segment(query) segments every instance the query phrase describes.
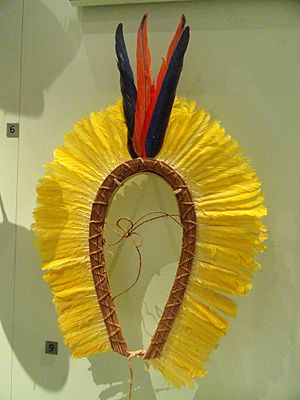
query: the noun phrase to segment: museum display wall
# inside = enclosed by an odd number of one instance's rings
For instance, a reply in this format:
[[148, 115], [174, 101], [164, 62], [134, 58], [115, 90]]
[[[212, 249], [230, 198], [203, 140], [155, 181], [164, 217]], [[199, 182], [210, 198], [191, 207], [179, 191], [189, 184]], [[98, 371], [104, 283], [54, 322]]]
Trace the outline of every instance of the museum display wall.
[[[198, 106], [206, 109], [244, 149], [261, 181], [269, 216], [264, 219], [269, 231], [266, 252], [257, 257], [263, 268], [256, 273], [253, 290], [247, 296], [238, 299], [238, 318], [230, 320], [230, 330], [213, 354], [207, 367], [208, 376], [198, 381], [194, 389], [173, 389], [153, 368], [146, 372], [142, 360], [133, 360], [134, 376], [133, 399], [226, 400], [244, 399], [277, 400], [299, 398], [300, 340], [299, 207], [300, 183], [300, 6], [298, 1], [193, 1], [76, 8], [68, 0], [3, 0], [0, 5], [0, 188], [1, 202], [0, 225], [0, 297], [0, 400], [34, 400], [119, 399], [127, 397], [129, 374], [127, 359], [111, 352], [77, 360], [63, 344], [49, 287], [42, 279], [41, 264], [31, 227], [36, 200], [36, 185], [44, 173], [43, 165], [52, 160], [55, 147], [63, 144], [64, 133], [72, 129], [72, 124], [91, 112], [105, 108], [120, 98], [119, 78], [114, 47], [114, 32], [118, 23], [122, 21], [128, 50], [134, 68], [136, 33], [143, 13], [149, 12], [149, 43], [152, 53], [152, 70], [155, 77], [181, 14], [184, 13], [191, 28], [191, 37], [177, 94], [196, 101]], [[145, 348], [153, 334], [173, 281], [181, 244], [181, 228], [168, 220], [160, 220], [143, 226], [142, 271], [138, 285], [117, 301], [117, 310], [129, 344], [134, 348]], [[178, 212], [173, 195], [166, 183], [154, 176], [142, 175], [128, 181], [115, 198], [109, 216], [111, 224], [124, 215], [134, 220], [151, 211]], [[129, 243], [107, 250], [113, 294], [120, 292], [134, 281], [138, 266], [136, 254]], [[20, 138], [7, 137], [7, 123], [20, 123]], [[45, 341], [58, 342], [58, 354], [45, 354]]]

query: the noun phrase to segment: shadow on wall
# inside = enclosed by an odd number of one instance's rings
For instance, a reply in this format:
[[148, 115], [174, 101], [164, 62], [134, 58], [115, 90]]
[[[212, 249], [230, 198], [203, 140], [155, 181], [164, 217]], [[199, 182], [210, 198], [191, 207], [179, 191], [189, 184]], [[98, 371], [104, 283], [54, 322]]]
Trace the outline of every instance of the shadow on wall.
[[[87, 57], [89, 61], [90, 68], [93, 75], [93, 80], [99, 92], [111, 95], [108, 101], [115, 102], [115, 92], [120, 98], [119, 73], [116, 62], [115, 47], [115, 32], [118, 24], [122, 21], [124, 32], [125, 40], [131, 65], [136, 76], [135, 68], [136, 50], [136, 37], [140, 22], [145, 12], [149, 13], [149, 44], [152, 62], [151, 67], [153, 80], [155, 80], [159, 69], [161, 65], [161, 59], [166, 56], [167, 50], [176, 28], [181, 14], [186, 8], [185, 4], [171, 3], [151, 4], [151, 2], [146, 4], [128, 4], [110, 5], [95, 7], [79, 7], [77, 12], [79, 21], [83, 34], [83, 39]], [[194, 75], [194, 70], [189, 67], [188, 59], [191, 56], [187, 55], [184, 66], [184, 72], [180, 78], [178, 90], [179, 95], [181, 90], [185, 97], [188, 93], [180, 88], [186, 88], [187, 78]], [[101, 71], [110, 71], [109, 75], [101, 73]], [[102, 52], [105, 47], [105, 54]]]
[[[180, 227], [174, 229], [174, 221], [167, 219], [148, 222], [138, 230], [144, 240], [141, 248], [142, 258], [141, 276], [136, 285], [127, 293], [117, 298], [115, 302], [118, 316], [128, 347], [135, 350], [148, 347], [158, 321], [159, 310], [163, 309], [174, 279], [179, 257], [182, 231]], [[176, 203], [172, 191], [163, 187], [166, 183], [154, 176], [140, 176], [140, 182], [129, 180], [115, 196], [108, 217], [108, 224], [112, 227], [118, 219], [125, 216], [134, 221], [151, 211], [162, 211], [178, 213]], [[117, 395], [119, 399], [128, 397], [129, 372], [127, 359], [116, 353], [110, 352], [102, 355], [97, 355], [89, 358], [93, 379], [100, 389], [99, 399], [107, 400]], [[123, 241], [119, 246], [106, 247], [105, 252], [112, 294], [117, 294], [130, 286], [137, 276], [138, 266], [137, 254], [133, 246], [128, 242]], [[151, 374], [145, 370], [144, 362], [139, 359], [133, 359], [134, 379], [133, 391], [136, 397], [151, 400], [156, 399], [157, 386], [152, 380]], [[163, 275], [163, 281], [156, 291], [156, 299], [150, 299], [145, 294], [152, 280], [161, 280], [164, 267], [173, 263], [175, 267], [167, 277]], [[115, 242], [116, 236], [109, 230], [105, 235], [107, 243]], [[164, 386], [158, 391], [171, 389]], [[149, 318], [153, 320], [149, 329]], [[148, 313], [149, 309], [157, 311]], [[149, 304], [145, 304], [148, 300]]]
[[[0, 288], [1, 293], [0, 312], [0, 320], [5, 334], [20, 365], [32, 379], [34, 383], [50, 391], [56, 391], [63, 387], [68, 375], [69, 365], [68, 351], [63, 346], [59, 344], [59, 356], [47, 355], [44, 352], [45, 340], [59, 340], [60, 336], [57, 330], [57, 324], [54, 309], [51, 303], [51, 296], [42, 280], [40, 269], [40, 260], [37, 250], [33, 248], [34, 236], [33, 232], [9, 222], [0, 196], [1, 209], [3, 221], [0, 226], [1, 260], [0, 268], [1, 273]], [[10, 269], [14, 267], [15, 238], [18, 244], [17, 267], [15, 273]], [[14, 363], [13, 377], [17, 375], [16, 363]], [[15, 285], [15, 291], [12, 283], [14, 279]], [[13, 385], [19, 385], [16, 381]]]
[[[300, 365], [299, 353], [300, 351], [299, 341], [297, 341], [297, 335], [299, 331], [299, 314], [300, 294], [297, 288], [298, 281], [294, 281], [290, 273], [288, 258], [290, 254], [283, 254], [280, 243], [275, 243], [271, 237], [268, 243], [268, 250], [264, 257], [265, 268], [261, 272], [261, 279], [256, 282], [256, 287], [257, 293], [255, 305], [255, 318], [254, 323], [256, 352], [248, 352], [247, 356], [251, 361], [252, 365], [257, 365], [257, 369], [254, 376], [259, 393], [269, 399], [275, 398], [278, 392], [281, 393], [281, 398], [285, 397], [288, 389], [292, 390], [292, 382], [298, 381], [298, 375], [296, 371], [299, 371]], [[297, 251], [291, 249], [295, 255]]]
[[[10, 0], [5, 2], [0, 6], [3, 12], [2, 17], [0, 13], [0, 47], [5, 54], [0, 63], [0, 85], [1, 89], [0, 108], [9, 113], [19, 113], [19, 106], [18, 93], [16, 93], [16, 83], [20, 78], [20, 73], [16, 67], [20, 63], [21, 51], [22, 51], [22, 90], [29, 90], [31, 102], [22, 103], [22, 113], [36, 116], [41, 114], [44, 108], [44, 93], [72, 60], [80, 44], [80, 34], [77, 22], [71, 19], [66, 21], [62, 24], [45, 4], [37, 0], [24, 2], [24, 30], [22, 39], [22, 26], [18, 32], [18, 28], [10, 29], [15, 26], [16, 11], [22, 12], [20, 1]], [[27, 89], [26, 85], [31, 85]]]
[[[214, 118], [224, 120], [224, 109], [222, 115], [217, 105], [220, 97], [231, 97], [233, 102], [239, 96], [247, 96], [248, 91], [257, 98], [279, 96], [283, 94], [298, 96], [299, 90], [298, 80], [294, 78], [292, 82], [286, 77], [294, 75], [292, 71], [286, 76], [286, 65], [298, 65], [298, 58], [291, 59], [291, 43], [287, 36], [281, 35], [279, 41], [271, 31], [287, 30], [299, 27], [299, 1], [277, 1], [275, 6], [267, 0], [241, 1], [238, 7], [236, 1], [215, 1], [199, 0], [197, 1], [154, 3], [78, 8], [78, 18], [84, 35], [94, 36], [107, 41], [107, 34], [113, 34], [119, 21], [123, 22], [126, 43], [133, 70], [135, 61], [136, 34], [140, 20], [145, 12], [149, 12], [149, 42], [152, 55], [152, 69], [154, 77], [160, 65], [160, 59], [164, 56], [180, 14], [184, 13], [191, 28], [191, 38], [185, 59], [183, 72], [180, 78], [177, 94], [196, 101], [209, 109]], [[115, 59], [113, 52], [114, 43], [112, 38], [111, 43], [107, 45], [106, 57], [99, 58], [95, 46], [85, 45], [96, 85], [100, 93], [114, 86], [114, 93], [118, 88], [118, 71], [111, 61]], [[103, 66], [112, 72], [108, 78], [101, 73]], [[247, 31], [252, 32], [253, 36], [245, 40]], [[239, 38], [232, 46], [232, 40], [235, 36]], [[296, 58], [299, 52], [295, 48], [293, 53]], [[217, 65], [221, 68], [211, 67]], [[271, 42], [267, 37], [272, 37]], [[267, 67], [268, 57], [270, 62]]]
[[[294, 329], [296, 310], [299, 306], [300, 295], [295, 292], [291, 293], [293, 284], [285, 267], [286, 263], [270, 239], [267, 243], [268, 247], [267, 252], [261, 257], [262, 269], [256, 273], [253, 291], [245, 298], [239, 300], [239, 312], [236, 320], [231, 320], [229, 331], [225, 338], [221, 340], [219, 349], [213, 353], [211, 361], [208, 366], [208, 376], [199, 382], [199, 388], [195, 395], [195, 399], [199, 398], [216, 400], [220, 399], [229, 400], [242, 398], [246, 400], [259, 399], [266, 400], [284, 398], [290, 383], [284, 383], [286, 376], [291, 376], [295, 373], [287, 369], [291, 363], [289, 359], [300, 351], [296, 351]], [[288, 305], [291, 294], [295, 299], [295, 308], [288, 310], [285, 305], [285, 298]]]

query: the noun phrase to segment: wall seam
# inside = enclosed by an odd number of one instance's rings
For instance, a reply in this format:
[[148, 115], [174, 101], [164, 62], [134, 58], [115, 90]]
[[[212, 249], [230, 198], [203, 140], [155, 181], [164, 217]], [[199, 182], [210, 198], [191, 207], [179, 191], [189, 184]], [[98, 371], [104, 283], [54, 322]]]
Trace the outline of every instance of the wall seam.
[[[17, 247], [18, 227], [17, 223], [18, 219], [18, 198], [19, 176], [19, 170], [20, 148], [20, 137], [22, 133], [22, 129], [20, 124], [18, 143], [17, 144], [17, 154], [16, 177], [16, 183], [15, 206], [15, 229], [14, 258], [13, 269], [14, 267], [13, 276], [13, 288], [12, 311], [12, 341], [11, 345], [12, 349], [11, 356], [11, 365], [10, 388], [10, 400], [14, 399], [13, 398], [13, 378], [14, 356], [15, 330], [15, 306], [16, 284], [16, 277], [17, 255]], [[18, 119], [19, 125], [21, 118], [21, 110], [22, 88], [22, 84], [23, 50], [24, 26], [24, 16], [25, 0], [22, 0], [21, 21], [21, 32], [20, 39], [21, 43], [20, 48], [20, 54], [19, 63], [20, 67], [19, 78], [19, 91], [18, 114]]]

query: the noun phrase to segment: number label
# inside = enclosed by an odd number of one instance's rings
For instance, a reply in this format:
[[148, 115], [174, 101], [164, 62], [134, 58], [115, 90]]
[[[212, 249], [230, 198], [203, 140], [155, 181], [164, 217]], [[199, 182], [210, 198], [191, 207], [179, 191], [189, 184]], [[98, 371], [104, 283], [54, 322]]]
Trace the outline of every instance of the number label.
[[57, 355], [58, 353], [58, 342], [50, 341], [46, 341], [45, 344], [45, 352], [46, 354], [50, 354]]
[[19, 138], [19, 123], [7, 123], [6, 134], [7, 137], [10, 138]]

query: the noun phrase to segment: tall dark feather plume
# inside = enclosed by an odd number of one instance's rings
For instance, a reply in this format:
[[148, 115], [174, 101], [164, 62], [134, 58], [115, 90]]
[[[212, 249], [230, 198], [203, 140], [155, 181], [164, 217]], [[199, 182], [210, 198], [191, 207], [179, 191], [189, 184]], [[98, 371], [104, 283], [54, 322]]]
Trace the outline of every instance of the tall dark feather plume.
[[186, 27], [183, 32], [173, 53], [165, 76], [161, 88], [152, 116], [146, 139], [146, 151], [147, 157], [155, 157], [159, 152], [162, 146], [165, 134], [168, 124], [173, 104], [175, 98], [175, 94], [180, 75], [182, 70], [184, 55], [188, 45], [190, 35], [189, 32], [189, 27]]
[[145, 142], [144, 127], [145, 118], [152, 100], [154, 91], [154, 87], [151, 75], [151, 56], [148, 44], [147, 25], [147, 14], [145, 14], [141, 22], [138, 32], [137, 39], [136, 62], [136, 66], [137, 98], [136, 103], [133, 139], [133, 145], [138, 156], [143, 156], [144, 142]]
[[137, 93], [136, 88], [134, 82], [134, 78], [132, 70], [130, 64], [125, 43], [123, 33], [123, 28], [122, 24], [119, 24], [116, 30], [115, 39], [115, 48], [118, 61], [117, 65], [120, 73], [120, 81], [121, 91], [123, 99], [123, 107], [125, 119], [127, 125], [128, 131], [128, 150], [133, 159], [137, 157], [137, 155], [133, 146], [133, 139], [134, 125], [136, 102]]

